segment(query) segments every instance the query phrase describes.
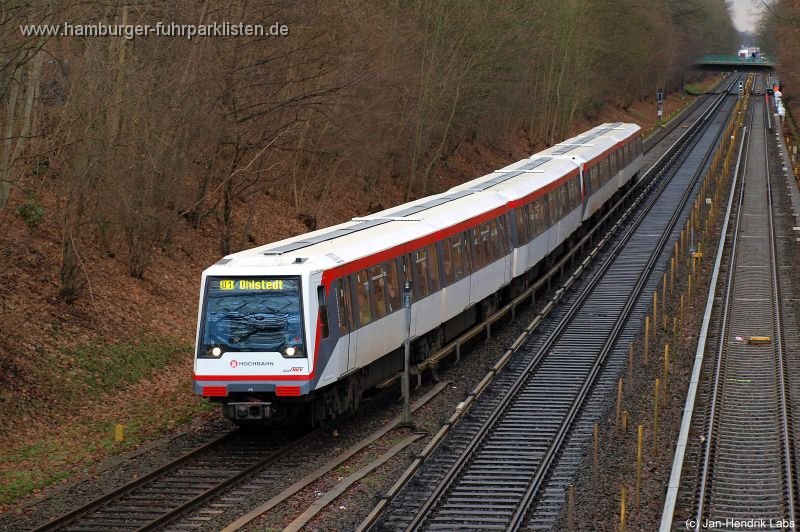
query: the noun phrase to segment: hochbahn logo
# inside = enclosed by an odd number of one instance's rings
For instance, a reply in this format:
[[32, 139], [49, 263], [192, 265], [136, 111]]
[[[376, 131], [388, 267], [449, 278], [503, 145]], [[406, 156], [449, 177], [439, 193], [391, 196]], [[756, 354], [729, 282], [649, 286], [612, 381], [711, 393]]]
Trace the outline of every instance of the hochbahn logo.
[[246, 361], [240, 362], [233, 358], [230, 362], [231, 368], [235, 369], [239, 366], [274, 366], [274, 362], [270, 361]]

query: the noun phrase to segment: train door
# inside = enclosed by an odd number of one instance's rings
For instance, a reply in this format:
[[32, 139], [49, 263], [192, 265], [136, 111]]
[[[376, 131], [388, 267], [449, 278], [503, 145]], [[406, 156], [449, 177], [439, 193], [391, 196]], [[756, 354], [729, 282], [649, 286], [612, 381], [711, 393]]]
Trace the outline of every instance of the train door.
[[339, 324], [342, 335], [336, 349], [337, 355], [342, 357], [342, 360], [346, 359], [346, 364], [341, 364], [340, 373], [345, 373], [355, 366], [355, 357], [353, 336], [358, 333], [354, 326], [353, 313], [353, 295], [351, 285], [351, 276], [346, 276], [337, 281], [337, 301]]
[[590, 194], [589, 186], [588, 181], [588, 176], [586, 172], [584, 172], [584, 164], [581, 162], [579, 174], [580, 178], [581, 199], [582, 211], [582, 219], [586, 217], [587, 210], [588, 206], [588, 201]]

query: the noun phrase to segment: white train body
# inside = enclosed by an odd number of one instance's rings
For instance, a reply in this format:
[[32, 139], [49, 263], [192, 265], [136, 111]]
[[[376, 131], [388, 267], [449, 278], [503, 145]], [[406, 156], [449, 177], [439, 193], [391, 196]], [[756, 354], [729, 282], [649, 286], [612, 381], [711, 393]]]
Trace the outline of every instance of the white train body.
[[356, 406], [362, 392], [400, 370], [406, 329], [401, 295], [406, 276], [413, 286], [411, 336], [415, 341], [415, 358], [420, 360], [473, 324], [484, 306], [513, 282], [525, 284], [537, 267], [558, 249], [622, 187], [634, 179], [641, 164], [642, 140], [639, 125], [617, 123], [602, 125], [523, 160], [437, 195], [427, 197], [338, 225], [227, 256], [202, 273], [194, 372], [195, 392], [222, 402], [227, 417], [244, 422], [297, 416], [305, 406], [314, 405], [316, 419], [336, 415]]

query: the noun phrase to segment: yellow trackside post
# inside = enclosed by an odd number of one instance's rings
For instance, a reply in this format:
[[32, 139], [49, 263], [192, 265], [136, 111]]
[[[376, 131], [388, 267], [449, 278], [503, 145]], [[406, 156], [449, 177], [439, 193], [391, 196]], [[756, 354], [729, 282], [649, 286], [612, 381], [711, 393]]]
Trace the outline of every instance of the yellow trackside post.
[[635, 506], [638, 507], [640, 503], [640, 491], [642, 471], [643, 453], [643, 425], [639, 424], [637, 427], [637, 453], [636, 476], [635, 501]]

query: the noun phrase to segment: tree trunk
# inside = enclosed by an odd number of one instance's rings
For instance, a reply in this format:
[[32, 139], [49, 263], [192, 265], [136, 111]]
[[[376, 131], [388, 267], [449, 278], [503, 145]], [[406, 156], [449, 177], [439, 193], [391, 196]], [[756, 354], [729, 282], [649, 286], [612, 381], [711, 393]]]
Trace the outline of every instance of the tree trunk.
[[[18, 95], [18, 83], [11, 81], [12, 85], [9, 104], [7, 133], [0, 158], [0, 210], [4, 209], [10, 196], [11, 186], [13, 182], [13, 166], [20, 156], [25, 146], [27, 138], [31, 135], [31, 127], [33, 122], [35, 98], [38, 93], [42, 70], [44, 54], [40, 49], [28, 64], [28, 68], [21, 119], [18, 133], [14, 131], [16, 102]], [[17, 135], [16, 142], [12, 139]]]

